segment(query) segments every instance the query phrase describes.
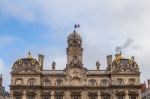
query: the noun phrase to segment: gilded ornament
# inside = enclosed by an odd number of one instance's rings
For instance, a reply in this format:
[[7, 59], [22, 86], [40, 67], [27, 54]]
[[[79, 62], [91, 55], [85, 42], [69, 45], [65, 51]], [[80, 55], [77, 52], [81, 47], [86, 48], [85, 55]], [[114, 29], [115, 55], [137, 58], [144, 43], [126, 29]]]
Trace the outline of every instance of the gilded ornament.
[[130, 58], [128, 61], [129, 64], [132, 64], [132, 60]]
[[120, 60], [118, 59], [116, 59], [116, 63], [119, 64], [120, 62]]
[[21, 65], [23, 62], [22, 60], [19, 60], [18, 63], [19, 64]]
[[36, 61], [34, 60], [31, 61], [32, 65], [34, 65]]

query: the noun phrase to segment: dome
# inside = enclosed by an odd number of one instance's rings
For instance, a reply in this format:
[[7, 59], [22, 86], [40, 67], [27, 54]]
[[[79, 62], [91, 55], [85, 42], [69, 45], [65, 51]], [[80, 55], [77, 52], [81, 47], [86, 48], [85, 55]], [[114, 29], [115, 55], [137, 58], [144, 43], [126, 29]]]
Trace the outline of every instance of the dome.
[[112, 64], [113, 69], [116, 70], [123, 68], [121, 69], [126, 70], [127, 70], [127, 69], [135, 71], [139, 71], [139, 68], [137, 63], [131, 59], [127, 59], [121, 58], [123, 59], [115, 59]]
[[12, 72], [10, 73], [15, 74], [35, 74], [40, 73], [41, 68], [39, 64], [38, 59], [37, 61], [34, 57], [33, 59], [32, 56], [30, 52], [28, 53], [28, 57], [20, 59], [15, 62], [12, 67]]
[[35, 66], [39, 65], [39, 63], [36, 59], [32, 58], [23, 58], [25, 59], [20, 59], [15, 62], [14, 65], [15, 66], [20, 66], [24, 65]]
[[127, 59], [121, 58], [119, 59], [115, 59], [113, 62], [113, 64], [117, 64], [128, 65], [129, 64], [130, 65], [135, 63], [137, 62], [130, 60], [132, 59]]
[[75, 31], [68, 36], [68, 40], [81, 40], [81, 38], [80, 34]]

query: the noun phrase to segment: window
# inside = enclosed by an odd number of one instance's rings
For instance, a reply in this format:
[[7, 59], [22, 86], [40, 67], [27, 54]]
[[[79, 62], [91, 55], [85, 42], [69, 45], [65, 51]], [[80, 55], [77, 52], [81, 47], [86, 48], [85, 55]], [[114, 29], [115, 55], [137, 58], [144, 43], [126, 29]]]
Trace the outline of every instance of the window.
[[103, 96], [102, 99], [110, 99], [109, 96]]
[[93, 96], [91, 97], [89, 98], [91, 99], [95, 99], [97, 98]]
[[92, 79], [90, 80], [89, 81], [89, 85], [95, 86], [96, 84], [96, 80]]
[[130, 99], [136, 99], [136, 96], [130, 96]]
[[71, 99], [81, 99], [77, 96], [73, 96], [73, 98]]
[[48, 80], [44, 81], [44, 86], [50, 86], [50, 82], [51, 81]]
[[64, 99], [60, 96], [56, 96], [55, 99]]
[[61, 81], [63, 80], [60, 79], [56, 80], [56, 84], [57, 86], [61, 86], [63, 82]]
[[124, 84], [124, 80], [120, 78], [118, 79], [117, 80], [117, 84], [119, 85], [123, 85]]
[[20, 78], [18, 79], [16, 79], [15, 82], [16, 85], [22, 85], [23, 84], [23, 80]]
[[28, 84], [31, 85], [35, 85], [36, 84], [36, 80], [32, 78], [28, 80]]
[[124, 97], [122, 96], [118, 96], [118, 99], [124, 99]]
[[45, 97], [42, 98], [44, 99], [50, 99], [49, 96], [45, 96]]
[[33, 96], [28, 96], [28, 99], [35, 99], [35, 97]]
[[133, 78], [129, 79], [129, 84], [133, 85], [134, 83], [135, 85], [135, 80], [136, 79]]
[[20, 96], [16, 96], [16, 98], [14, 99], [21, 99], [21, 97]]
[[108, 80], [105, 79], [101, 81], [101, 85], [106, 86], [108, 85]]

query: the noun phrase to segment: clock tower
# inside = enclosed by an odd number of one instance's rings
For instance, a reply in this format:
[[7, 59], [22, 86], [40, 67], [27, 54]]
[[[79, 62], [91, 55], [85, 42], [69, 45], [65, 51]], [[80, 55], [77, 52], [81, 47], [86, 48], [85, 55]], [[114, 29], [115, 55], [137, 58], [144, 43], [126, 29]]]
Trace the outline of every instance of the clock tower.
[[78, 34], [74, 29], [73, 33], [71, 33], [68, 37], [68, 41], [67, 56], [67, 66], [74, 65], [78, 66], [82, 66], [83, 51], [82, 44], [82, 39], [80, 35], [79, 36], [79, 32]]

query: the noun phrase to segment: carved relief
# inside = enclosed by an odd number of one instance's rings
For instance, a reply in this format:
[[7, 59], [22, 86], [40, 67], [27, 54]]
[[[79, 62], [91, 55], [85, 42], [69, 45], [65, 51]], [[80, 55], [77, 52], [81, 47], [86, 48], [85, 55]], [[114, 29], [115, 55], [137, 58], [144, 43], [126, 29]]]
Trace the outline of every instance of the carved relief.
[[23, 74], [33, 74], [40, 73], [39, 65], [36, 63], [37, 62], [32, 60], [31, 62], [26, 62], [25, 64], [22, 60], [22, 62], [18, 62], [14, 64], [12, 69], [12, 73]]
[[70, 47], [81, 47], [81, 41], [79, 40], [70, 40], [68, 43]]
[[[132, 62], [132, 63], [131, 62], [130, 63], [128, 63], [128, 60], [121, 60], [119, 64], [116, 63], [113, 63], [113, 67], [112, 70], [113, 72], [120, 72], [120, 73], [138, 73], [139, 71], [138, 65], [135, 62]], [[126, 61], [127, 61], [127, 62]], [[126, 63], [125, 62], [126, 62]]]
[[68, 69], [66, 74], [66, 78], [67, 84], [72, 85], [77, 85], [75, 86], [86, 84], [86, 75], [85, 71], [79, 68], [75, 67]]

